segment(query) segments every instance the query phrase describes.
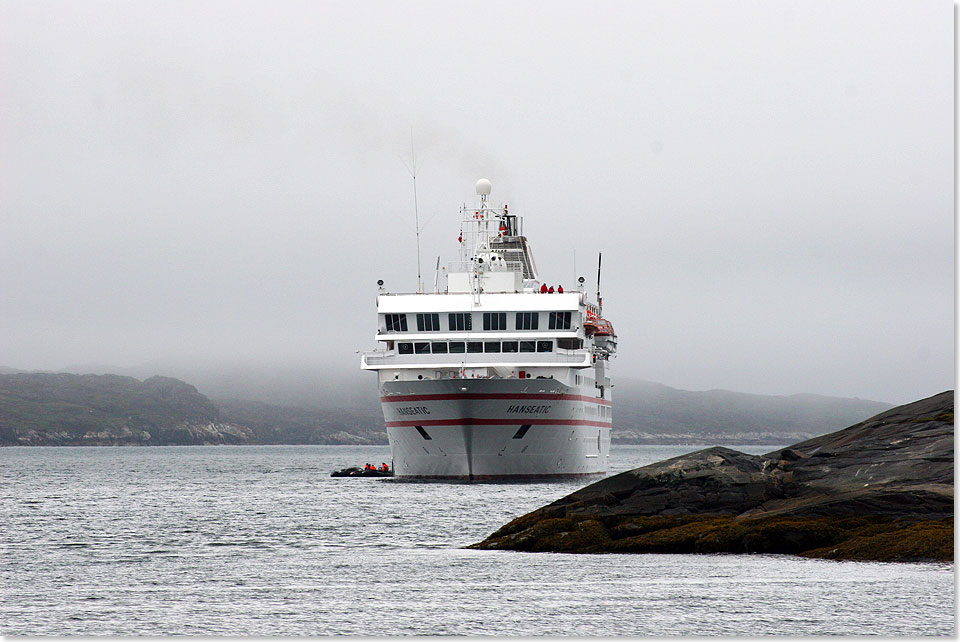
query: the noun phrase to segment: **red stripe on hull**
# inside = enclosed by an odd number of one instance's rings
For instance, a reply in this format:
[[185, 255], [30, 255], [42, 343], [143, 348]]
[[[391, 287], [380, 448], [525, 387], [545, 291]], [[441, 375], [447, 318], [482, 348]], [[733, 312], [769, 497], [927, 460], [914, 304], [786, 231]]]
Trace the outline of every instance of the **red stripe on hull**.
[[445, 426], [468, 425], [523, 425], [527, 424], [538, 425], [580, 425], [602, 427], [610, 427], [613, 422], [605, 422], [585, 420], [549, 419], [539, 419], [532, 416], [513, 419], [458, 418], [454, 419], [421, 420], [389, 421], [385, 422], [386, 427], [421, 426]]
[[413, 395], [380, 396], [381, 402], [401, 402], [443, 400], [479, 399], [541, 400], [557, 400], [590, 402], [608, 406], [612, 405], [610, 400], [580, 395], [565, 394], [519, 393], [451, 393], [447, 394]]

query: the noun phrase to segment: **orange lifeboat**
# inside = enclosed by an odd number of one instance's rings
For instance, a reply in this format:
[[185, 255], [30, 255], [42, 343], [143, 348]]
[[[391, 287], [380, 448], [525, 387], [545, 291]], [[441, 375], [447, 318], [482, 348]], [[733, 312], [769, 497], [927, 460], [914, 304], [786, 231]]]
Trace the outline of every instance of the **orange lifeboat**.
[[617, 336], [611, 323], [605, 319], [594, 314], [588, 310], [587, 314], [587, 318], [584, 322], [584, 331], [587, 336]]
[[607, 320], [599, 317], [596, 321], [596, 327], [594, 334], [598, 336], [616, 336], [616, 334], [612, 324]]

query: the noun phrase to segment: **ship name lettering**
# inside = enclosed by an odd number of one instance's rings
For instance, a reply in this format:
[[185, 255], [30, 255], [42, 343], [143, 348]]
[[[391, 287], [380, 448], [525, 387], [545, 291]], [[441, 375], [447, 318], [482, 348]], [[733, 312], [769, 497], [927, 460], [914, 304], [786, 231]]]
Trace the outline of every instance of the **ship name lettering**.
[[418, 406], [416, 407], [400, 407], [397, 411], [398, 415], [427, 415], [431, 414], [427, 407]]
[[508, 413], [528, 414], [547, 414], [552, 406], [549, 405], [510, 405], [507, 410]]

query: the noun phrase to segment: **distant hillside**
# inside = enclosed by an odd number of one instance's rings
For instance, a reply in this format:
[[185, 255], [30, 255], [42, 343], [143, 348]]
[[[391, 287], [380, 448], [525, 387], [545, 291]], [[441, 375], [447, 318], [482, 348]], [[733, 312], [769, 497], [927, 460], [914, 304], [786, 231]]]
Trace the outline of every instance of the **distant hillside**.
[[387, 444], [379, 408], [374, 406], [370, 411], [333, 408], [324, 410], [277, 406], [253, 401], [222, 400], [217, 405], [191, 385], [174, 378], [154, 376], [141, 381], [131, 376], [22, 372], [14, 374], [0, 374], [0, 445], [175, 445], [230, 444]]
[[[129, 376], [30, 372], [0, 374], [0, 445], [235, 444], [387, 444], [382, 414], [373, 388], [364, 387], [349, 396], [310, 377], [290, 388], [294, 373], [266, 378], [259, 389], [254, 384], [254, 374], [224, 376], [216, 393], [204, 390], [212, 399], [177, 378], [152, 376], [142, 381]], [[881, 402], [810, 395], [772, 396], [721, 391], [686, 391], [651, 382], [623, 380], [615, 388], [613, 443], [627, 444], [705, 444], [792, 443], [838, 430], [892, 407]], [[225, 395], [228, 381], [247, 381], [239, 394], [257, 389], [259, 400], [237, 399]], [[311, 404], [292, 403], [291, 398], [309, 398]]]
[[246, 443], [254, 436], [248, 428], [221, 422], [218, 409], [192, 386], [176, 379], [155, 376], [144, 381], [115, 375], [83, 375], [40, 373], [0, 374], [0, 445], [108, 445]]
[[686, 391], [651, 382], [626, 380], [617, 384], [615, 390], [613, 442], [618, 443], [670, 443], [699, 444], [790, 443], [828, 433], [861, 421], [892, 407], [891, 403], [807, 394], [780, 396], [749, 394], [722, 390], [700, 391]]
[[[160, 372], [192, 383], [222, 409], [223, 419], [255, 427], [261, 440], [288, 439], [287, 443], [383, 443], [375, 434], [384, 430], [375, 378], [347, 364], [341, 369], [325, 365], [236, 363], [192, 364], [158, 362], [120, 370], [101, 364], [74, 365], [71, 372], [119, 372], [141, 378]], [[807, 394], [780, 396], [741, 393], [722, 390], [698, 391], [681, 390], [657, 383], [627, 378], [621, 374], [615, 377], [612, 442], [626, 444], [679, 444], [704, 445], [723, 444], [792, 443], [849, 426], [893, 406], [882, 402]], [[267, 429], [269, 425], [283, 426], [278, 435]]]

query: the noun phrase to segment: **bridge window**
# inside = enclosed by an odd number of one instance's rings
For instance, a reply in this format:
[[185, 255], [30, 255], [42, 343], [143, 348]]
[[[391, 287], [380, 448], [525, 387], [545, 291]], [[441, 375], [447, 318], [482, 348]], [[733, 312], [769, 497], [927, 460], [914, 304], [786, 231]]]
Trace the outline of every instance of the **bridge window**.
[[518, 352], [518, 341], [502, 341], [502, 352], [507, 353], [514, 353]]
[[468, 331], [472, 330], [472, 315], [469, 313], [449, 313], [448, 318], [450, 331]]
[[406, 314], [384, 314], [387, 332], [404, 332], [408, 330]]
[[483, 313], [483, 330], [506, 330], [506, 313]]
[[499, 341], [488, 341], [484, 343], [484, 353], [501, 353], [501, 345]]
[[427, 342], [415, 342], [414, 345], [414, 350], [416, 354], [430, 354], [430, 344]]
[[448, 351], [447, 342], [432, 342], [432, 354], [446, 354]]
[[413, 354], [413, 344], [408, 342], [402, 342], [398, 344], [398, 350], [399, 354]]
[[466, 346], [464, 342], [461, 341], [457, 342], [449, 342], [449, 353], [464, 353]]
[[439, 313], [419, 313], [416, 315], [418, 331], [440, 331], [439, 318]]
[[516, 330], [538, 330], [539, 312], [518, 312], [516, 315]]
[[583, 344], [583, 340], [579, 338], [559, 338], [557, 341], [557, 347], [561, 349], [566, 349], [570, 350], [582, 348]]
[[536, 351], [536, 341], [519, 341], [519, 351], [531, 353]]
[[553, 341], [537, 341], [537, 352], [553, 352]]
[[570, 329], [571, 325], [571, 312], [549, 312], [549, 329], [553, 330], [557, 329], [564, 330]]
[[467, 353], [483, 353], [483, 342], [467, 342]]

